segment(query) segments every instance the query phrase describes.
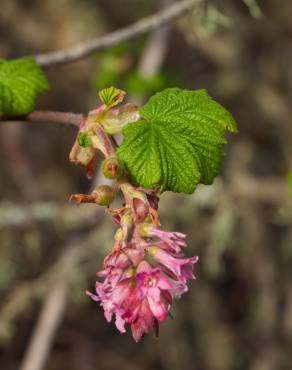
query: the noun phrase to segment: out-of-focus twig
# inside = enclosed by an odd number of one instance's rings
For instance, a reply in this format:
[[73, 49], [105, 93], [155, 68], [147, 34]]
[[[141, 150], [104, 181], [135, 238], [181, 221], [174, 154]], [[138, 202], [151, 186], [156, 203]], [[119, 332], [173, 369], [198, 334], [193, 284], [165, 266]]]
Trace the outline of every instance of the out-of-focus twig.
[[0, 122], [4, 123], [7, 122], [11, 123], [14, 122], [38, 123], [48, 123], [57, 124], [72, 125], [78, 127], [83, 120], [83, 115], [78, 113], [64, 112], [48, 111], [42, 110], [44, 111], [35, 111], [26, 116], [22, 117], [12, 117], [3, 115], [2, 117], [0, 114]]
[[252, 17], [256, 18], [257, 19], [261, 18], [263, 15], [262, 11], [257, 2], [257, 0], [243, 0], [243, 1], [246, 5], [247, 6]]
[[93, 39], [79, 44], [69, 49], [41, 54], [35, 56], [37, 63], [43, 67], [50, 67], [79, 60], [102, 49], [108, 48], [124, 41], [135, 38], [141, 35], [154, 30], [174, 20], [185, 13], [197, 4], [205, 0], [182, 0], [151, 16], [146, 17], [124, 28], [115, 31], [104, 36]]
[[59, 325], [66, 306], [67, 284], [67, 280], [60, 280], [55, 285], [52, 290], [48, 293], [42, 310], [40, 315], [32, 338], [22, 364], [19, 370], [39, 370], [43, 368], [48, 355], [52, 340]]
[[87, 250], [87, 244], [95, 238], [99, 225], [98, 219], [95, 219], [95, 228], [87, 237], [75, 239], [68, 243], [62, 255], [57, 262], [52, 274], [55, 280], [51, 286], [42, 308], [37, 323], [21, 365], [20, 370], [43, 370], [54, 339], [57, 330], [62, 320], [65, 311], [67, 300], [67, 293], [72, 275], [82, 256], [82, 250]]
[[46, 293], [52, 287], [56, 285], [57, 281], [65, 279], [69, 281], [71, 277], [73, 261], [77, 265], [81, 258], [90, 250], [89, 246], [93, 245], [95, 241], [100, 234], [99, 228], [102, 227], [100, 216], [95, 218], [95, 227], [88, 232], [85, 236], [75, 237], [62, 247], [62, 252], [54, 264], [50, 266], [37, 278], [31, 281], [20, 282], [2, 303], [0, 313], [0, 338], [5, 336], [5, 332], [10, 328], [11, 324], [23, 311], [29, 307], [35, 297]]
[[102, 212], [102, 210], [91, 205], [84, 205], [81, 207], [76, 207], [76, 205], [66, 204], [61, 204], [54, 202], [35, 202], [31, 204], [18, 204], [3, 202], [0, 205], [0, 228], [13, 227], [25, 227], [37, 222], [48, 222], [53, 223], [60, 222], [66, 227], [74, 228], [75, 227], [79, 228], [83, 225], [88, 225], [95, 221], [97, 216]]
[[288, 185], [284, 180], [276, 177], [269, 177], [261, 179], [256, 178], [252, 176], [245, 175], [241, 175], [241, 177], [237, 179], [233, 179], [226, 193], [230, 195], [234, 198], [238, 200], [238, 199], [261, 202], [265, 203], [278, 205], [282, 203], [287, 203], [291, 198]]
[[[140, 59], [138, 66], [137, 72], [143, 79], [147, 79], [151, 78], [157, 74], [161, 69], [163, 65], [166, 55], [168, 48], [168, 42], [170, 35], [171, 29], [170, 25], [166, 25], [157, 29], [156, 29], [150, 34]], [[160, 0], [160, 4], [161, 8], [166, 7], [172, 6], [173, 0]], [[143, 99], [140, 95], [140, 97], [132, 97], [138, 104], [143, 103]]]
[[[170, 26], [165, 26], [156, 30], [150, 35], [146, 45], [144, 49], [139, 63], [137, 71], [140, 76], [144, 79], [149, 79], [156, 75], [161, 69], [166, 55], [168, 44], [168, 40], [170, 33]], [[134, 101], [137, 104], [142, 104], [145, 96], [134, 95], [130, 99]]]
[[[21, 370], [39, 370], [43, 369], [56, 332], [62, 320], [66, 305], [67, 299], [67, 292], [74, 272], [81, 258], [88, 249], [88, 245], [92, 245], [99, 232], [98, 230], [100, 226], [97, 219], [97, 226], [85, 237], [73, 238], [65, 247], [63, 252], [55, 264], [42, 276], [30, 288], [26, 293], [25, 307], [29, 302], [33, 295], [37, 294], [39, 290], [46, 290], [48, 292], [35, 328], [20, 367]], [[9, 312], [7, 308], [11, 307], [13, 302], [10, 302], [9, 306], [6, 305], [6, 310], [0, 314], [5, 314], [9, 316]], [[12, 295], [12, 301], [15, 299]]]

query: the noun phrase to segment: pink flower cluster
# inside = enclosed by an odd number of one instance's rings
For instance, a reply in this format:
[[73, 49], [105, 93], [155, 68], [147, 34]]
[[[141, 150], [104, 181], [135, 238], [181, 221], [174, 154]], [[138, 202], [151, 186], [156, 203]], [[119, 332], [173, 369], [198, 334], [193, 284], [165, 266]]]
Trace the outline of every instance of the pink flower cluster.
[[158, 198], [153, 192], [134, 187], [128, 183], [123, 183], [121, 189], [125, 198], [125, 204], [124, 208], [108, 210], [119, 227], [115, 237], [116, 241], [112, 251], [104, 260], [104, 269], [96, 274], [103, 280], [96, 282], [96, 294], [86, 292], [93, 300], [99, 302], [104, 310], [106, 320], [110, 322], [114, 316], [116, 326], [121, 333], [126, 332], [125, 325], [130, 324], [134, 340], [139, 341], [143, 335], [152, 331], [158, 333], [159, 323], [165, 321], [169, 315], [170, 306], [174, 298], [178, 298], [188, 290], [187, 281], [194, 278], [193, 265], [198, 261], [198, 257], [183, 258], [183, 250], [186, 246], [185, 235], [181, 233], [162, 231], [159, 226], [159, 222], [157, 214]]

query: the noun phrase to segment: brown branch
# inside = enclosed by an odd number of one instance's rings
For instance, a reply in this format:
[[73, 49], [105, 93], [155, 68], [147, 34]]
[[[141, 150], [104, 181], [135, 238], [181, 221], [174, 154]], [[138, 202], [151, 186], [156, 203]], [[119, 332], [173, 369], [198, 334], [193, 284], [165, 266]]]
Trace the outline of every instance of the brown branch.
[[53, 66], [77, 61], [96, 52], [96, 51], [111, 47], [121, 42], [135, 38], [141, 35], [154, 30], [174, 20], [182, 15], [196, 5], [204, 1], [205, 0], [183, 0], [178, 2], [177, 2], [156, 14], [146, 17], [130, 25], [110, 33], [104, 36], [83, 42], [71, 48], [54, 52], [44, 53], [35, 56], [37, 63], [43, 67], [51, 67]]
[[27, 228], [36, 223], [44, 223], [61, 222], [68, 229], [78, 229], [90, 226], [96, 223], [96, 218], [103, 211], [99, 208], [83, 205], [83, 207], [78, 207], [74, 204], [61, 203], [49, 201], [43, 201], [31, 202], [23, 204], [13, 203], [9, 202], [8, 204], [4, 201], [0, 203], [0, 232], [6, 228], [16, 228], [20, 227]]
[[255, 202], [260, 202], [268, 204], [283, 205], [288, 205], [291, 201], [290, 190], [287, 182], [282, 179], [277, 177], [273, 177], [269, 176], [261, 179], [253, 176], [247, 175], [242, 173], [237, 178], [233, 178], [229, 187], [229, 193], [233, 198], [234, 200], [239, 201], [240, 199], [246, 202], [248, 201]]
[[63, 318], [67, 303], [67, 281], [59, 280], [54, 286], [48, 294], [39, 317], [23, 361], [21, 364], [20, 370], [42, 370], [44, 367], [52, 345], [53, 340]]
[[[20, 370], [39, 370], [43, 369], [51, 348], [53, 340], [64, 315], [67, 302], [67, 294], [69, 281], [72, 273], [75, 269], [81, 256], [81, 250], [76, 241], [73, 240], [69, 247], [65, 252], [66, 258], [59, 262], [59, 266], [58, 277], [50, 287], [36, 324], [20, 367]], [[59, 268], [61, 264], [62, 269]]]
[[16, 117], [4, 116], [6, 115], [0, 116], [0, 122], [10, 122], [43, 123], [52, 123], [57, 124], [72, 125], [78, 127], [84, 118], [82, 114], [67, 112], [45, 111], [35, 111], [26, 116]]

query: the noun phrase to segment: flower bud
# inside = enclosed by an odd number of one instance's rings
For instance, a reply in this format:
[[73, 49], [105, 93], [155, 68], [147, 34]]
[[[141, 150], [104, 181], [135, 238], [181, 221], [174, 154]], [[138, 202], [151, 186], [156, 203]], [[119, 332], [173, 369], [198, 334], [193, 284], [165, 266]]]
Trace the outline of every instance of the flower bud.
[[156, 254], [158, 250], [158, 249], [159, 248], [154, 245], [153, 245], [149, 247], [148, 246], [147, 250], [150, 256], [154, 257]]
[[123, 230], [120, 228], [116, 231], [115, 236], [115, 240], [118, 241], [122, 241], [123, 239]]
[[103, 185], [98, 187], [93, 191], [93, 193], [96, 197], [95, 202], [98, 204], [103, 206], [107, 206], [113, 202], [116, 193], [113, 188], [107, 185]]
[[141, 236], [144, 237], [149, 237], [153, 236], [152, 232], [153, 228], [153, 225], [150, 223], [145, 223], [147, 222], [140, 224], [139, 227], [139, 231]]
[[123, 166], [122, 162], [119, 158], [115, 156], [111, 156], [103, 161], [102, 166], [102, 171], [105, 177], [111, 179], [115, 179], [121, 176], [123, 172]]

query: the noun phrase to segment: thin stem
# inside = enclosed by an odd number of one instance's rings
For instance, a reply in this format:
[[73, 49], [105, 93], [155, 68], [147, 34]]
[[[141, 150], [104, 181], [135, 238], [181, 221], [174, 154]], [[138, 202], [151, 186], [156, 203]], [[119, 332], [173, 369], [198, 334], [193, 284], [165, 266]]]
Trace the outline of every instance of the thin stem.
[[29, 122], [36, 123], [54, 123], [58, 124], [71, 125], [79, 127], [84, 118], [82, 114], [76, 113], [67, 112], [45, 111], [35, 111], [26, 116], [16, 117], [4, 116], [0, 116], [0, 122], [22, 122], [31, 123]]
[[71, 48], [54, 52], [45, 53], [36, 55], [35, 57], [38, 64], [43, 67], [50, 67], [77, 61], [94, 53], [99, 50], [111, 47], [121, 42], [135, 38], [141, 35], [154, 30], [176, 19], [185, 13], [197, 4], [202, 2], [205, 0], [183, 0], [178, 2], [177, 2], [156, 14], [146, 17], [130, 25], [101, 37], [96, 38], [81, 43]]

